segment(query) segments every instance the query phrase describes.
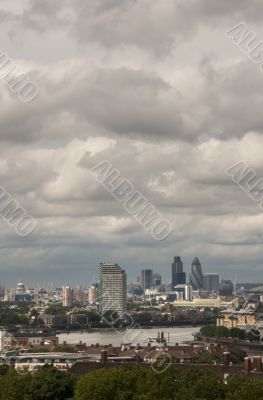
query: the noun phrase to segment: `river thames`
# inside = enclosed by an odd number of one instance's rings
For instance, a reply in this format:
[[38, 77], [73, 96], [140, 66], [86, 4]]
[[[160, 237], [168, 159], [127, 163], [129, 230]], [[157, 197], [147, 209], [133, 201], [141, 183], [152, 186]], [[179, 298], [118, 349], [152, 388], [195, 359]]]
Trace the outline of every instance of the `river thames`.
[[79, 332], [61, 333], [56, 336], [59, 338], [59, 344], [61, 344], [65, 341], [69, 344], [76, 344], [80, 341], [89, 345], [98, 343], [101, 345], [106, 345], [111, 344], [114, 346], [118, 346], [122, 343], [131, 343], [136, 345], [138, 343], [146, 345], [148, 338], [153, 338], [158, 336], [158, 333], [164, 332], [164, 336], [166, 340], [170, 339], [168, 345], [172, 346], [176, 343], [193, 340], [193, 334], [199, 331], [200, 327], [185, 327], [180, 327], [159, 328], [143, 329], [128, 329], [124, 331], [103, 331], [101, 330], [89, 332]]

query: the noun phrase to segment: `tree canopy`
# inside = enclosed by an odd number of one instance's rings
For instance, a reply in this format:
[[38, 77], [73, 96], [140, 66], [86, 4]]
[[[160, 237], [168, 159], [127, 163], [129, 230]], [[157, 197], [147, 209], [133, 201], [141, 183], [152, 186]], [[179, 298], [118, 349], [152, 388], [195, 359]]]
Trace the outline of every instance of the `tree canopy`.
[[51, 366], [45, 366], [35, 374], [20, 374], [12, 369], [2, 368], [0, 375], [0, 400], [119, 400], [238, 400], [263, 400], [263, 379], [256, 380], [243, 376], [235, 376], [228, 379], [227, 384], [223, 381], [223, 377], [207, 369], [198, 367], [179, 370], [173, 365], [162, 371], [144, 366], [134, 365], [133, 367], [109, 368], [97, 370], [81, 377], [77, 380], [69, 373], [60, 371]]
[[223, 378], [208, 370], [199, 368], [191, 368], [183, 372], [179, 371], [172, 367], [167, 368], [164, 372], [158, 374], [151, 368], [144, 368], [140, 366], [135, 366], [131, 368], [126, 367], [115, 369], [102, 369], [81, 377], [77, 383], [74, 400], [172, 400], [259, 400], [263, 400], [263, 381], [254, 381], [250, 378], [237, 376], [229, 380], [227, 385], [224, 383]]
[[252, 331], [247, 332], [243, 329], [241, 329], [234, 327], [229, 329], [223, 326], [208, 325], [206, 326], [201, 327], [200, 331], [201, 335], [208, 336], [208, 337], [229, 338], [236, 338], [240, 340], [244, 340], [259, 341], [260, 336], [259, 332], [250, 330]]
[[61, 371], [51, 366], [46, 365], [41, 370], [34, 374], [20, 374], [12, 369], [6, 370], [0, 377], [0, 400], [64, 400], [73, 398], [75, 381], [71, 374]]

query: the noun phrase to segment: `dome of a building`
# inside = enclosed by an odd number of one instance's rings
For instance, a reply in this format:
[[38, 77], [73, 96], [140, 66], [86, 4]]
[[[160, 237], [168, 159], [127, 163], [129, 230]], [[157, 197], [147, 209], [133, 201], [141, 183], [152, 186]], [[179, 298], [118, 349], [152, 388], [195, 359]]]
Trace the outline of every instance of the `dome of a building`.
[[17, 294], [21, 294], [25, 293], [25, 286], [23, 282], [21, 281], [22, 282], [18, 282], [16, 288], [16, 292]]

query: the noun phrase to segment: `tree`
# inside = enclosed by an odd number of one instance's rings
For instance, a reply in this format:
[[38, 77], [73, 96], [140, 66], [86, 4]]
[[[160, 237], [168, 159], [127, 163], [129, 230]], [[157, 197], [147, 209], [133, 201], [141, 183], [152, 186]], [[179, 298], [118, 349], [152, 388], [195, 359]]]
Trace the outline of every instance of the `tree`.
[[28, 390], [29, 400], [63, 400], [68, 399], [73, 397], [74, 392], [75, 380], [71, 374], [61, 371], [60, 371], [52, 366], [46, 365], [32, 377]]
[[65, 315], [68, 310], [68, 308], [67, 307], [63, 307], [62, 304], [55, 304], [57, 305], [51, 304], [45, 310], [45, 314], [52, 315]]
[[214, 337], [216, 333], [216, 326], [211, 325], [207, 325], [202, 327], [201, 327], [200, 331], [201, 335], [209, 337]]
[[69, 345], [59, 345], [54, 348], [55, 353], [56, 352], [60, 352], [73, 353], [77, 353], [77, 350], [73, 347]]
[[77, 383], [75, 394], [75, 400], [112, 400], [114, 399], [119, 400], [133, 399], [133, 395], [137, 392], [135, 387], [140, 376], [136, 369], [119, 368], [117, 369], [102, 369], [81, 377]]
[[209, 337], [230, 338], [228, 337], [235, 338], [242, 340], [247, 339], [251, 341], [259, 341], [260, 337], [260, 336], [259, 332], [255, 330], [250, 330], [247, 334], [244, 329], [236, 328], [238, 327], [231, 328], [229, 329], [223, 326], [208, 325], [206, 326], [201, 327], [200, 331], [201, 335]]
[[191, 368], [179, 375], [179, 386], [177, 391], [178, 399], [185, 398], [197, 400], [220, 400], [225, 398], [226, 389], [222, 379], [216, 374], [210, 371], [199, 368]]
[[14, 369], [9, 369], [7, 373], [0, 377], [0, 400], [26, 400], [27, 389], [29, 385], [31, 380], [31, 374], [23, 375], [18, 374]]
[[230, 352], [230, 361], [235, 364], [242, 364], [244, 360], [244, 359], [247, 355], [247, 353], [241, 349], [239, 348], [232, 348]]
[[223, 326], [217, 326], [215, 332], [215, 336], [221, 338], [228, 338], [230, 335], [230, 330], [227, 328]]
[[257, 380], [255, 381], [246, 377], [240, 376], [235, 376], [234, 378], [230, 379], [227, 386], [228, 392], [225, 400], [263, 400], [263, 384], [262, 380]]
[[245, 330], [243, 330], [235, 327], [231, 329], [230, 330], [230, 336], [233, 338], [237, 338], [241, 340], [244, 340], [246, 338], [246, 334]]
[[101, 318], [101, 316], [97, 313], [93, 311], [88, 311], [84, 313], [86, 314], [88, 319], [88, 323], [96, 323], [100, 322]]
[[6, 310], [0, 312], [0, 325], [8, 326], [9, 325], [23, 323], [27, 323], [28, 321], [27, 317], [23, 315], [18, 315], [18, 313], [12, 310]]
[[183, 400], [263, 400], [263, 380], [257, 380], [255, 381], [249, 377], [237, 376], [230, 378], [227, 385], [224, 384], [223, 378], [213, 372], [200, 367], [190, 368], [184, 371], [178, 371], [172, 366], [159, 374], [151, 368], [144, 368], [140, 366], [135, 366], [131, 368], [125, 367], [114, 369], [101, 369], [80, 378], [76, 386], [75, 395], [74, 400]]
[[1, 365], [0, 366], [0, 376], [2, 376], [6, 374], [9, 370], [9, 369], [8, 365], [4, 364], [3, 364]]
[[135, 321], [138, 322], [149, 322], [151, 321], [153, 317], [152, 313], [148, 312], [141, 312], [143, 313], [139, 313], [134, 316]]

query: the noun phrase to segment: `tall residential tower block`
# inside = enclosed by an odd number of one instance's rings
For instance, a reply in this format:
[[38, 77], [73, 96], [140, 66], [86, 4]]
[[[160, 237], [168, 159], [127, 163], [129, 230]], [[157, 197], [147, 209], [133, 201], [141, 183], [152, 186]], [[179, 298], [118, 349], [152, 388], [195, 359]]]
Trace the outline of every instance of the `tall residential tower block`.
[[125, 271], [117, 264], [102, 262], [104, 263], [100, 263], [100, 273], [99, 296], [99, 300], [100, 312], [103, 316], [105, 312], [109, 310], [114, 311], [118, 313], [120, 317], [124, 314], [126, 310], [127, 296], [127, 277]]

